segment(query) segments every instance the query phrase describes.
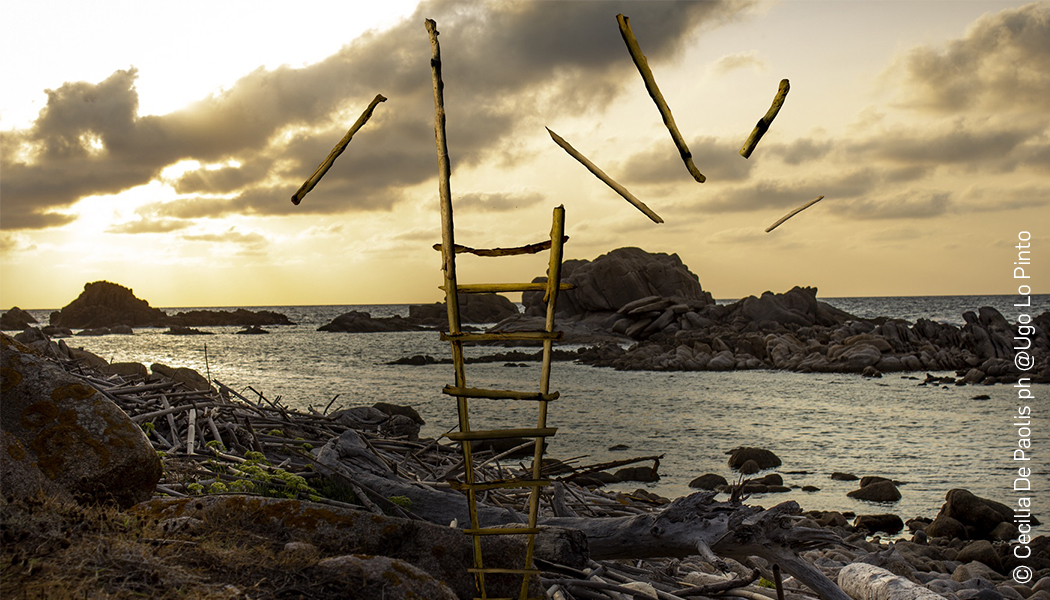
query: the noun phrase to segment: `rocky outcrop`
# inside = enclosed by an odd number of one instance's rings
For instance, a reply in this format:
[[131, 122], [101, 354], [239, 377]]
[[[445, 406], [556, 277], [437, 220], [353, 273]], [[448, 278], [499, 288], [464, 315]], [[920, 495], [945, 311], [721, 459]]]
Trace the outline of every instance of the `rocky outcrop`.
[[99, 281], [85, 284], [84, 291], [72, 302], [60, 310], [50, 313], [50, 326], [75, 329], [96, 330], [98, 335], [104, 335], [119, 327], [155, 327], [230, 326], [295, 325], [285, 315], [271, 311], [251, 311], [244, 309], [229, 311], [195, 310], [187, 311], [170, 316], [160, 309], [151, 307], [147, 301], [136, 297], [131, 289], [106, 281]]
[[[459, 294], [458, 298], [461, 322], [477, 324], [496, 323], [519, 314], [519, 308], [506, 297], [493, 293], [483, 294]], [[435, 327], [447, 327], [448, 319], [447, 308], [444, 302], [425, 305], [409, 305], [409, 320], [420, 325]]]
[[[650, 253], [638, 248], [629, 247], [614, 250], [593, 260], [566, 260], [562, 266], [562, 282], [573, 284], [576, 288], [559, 293], [556, 315], [560, 318], [583, 317], [596, 314], [612, 314], [628, 304], [648, 297], [677, 298], [683, 302], [702, 306], [714, 303], [711, 296], [702, 290], [698, 277], [687, 268], [676, 254]], [[522, 298], [526, 315], [541, 316], [546, 312], [542, 292], [525, 292]], [[546, 277], [539, 277], [534, 282], [546, 282]]]
[[73, 301], [60, 310], [52, 313], [50, 317], [50, 325], [77, 329], [108, 328], [120, 325], [132, 327], [158, 327], [165, 326], [168, 316], [159, 309], [151, 307], [147, 301], [137, 298], [131, 289], [106, 281], [99, 281], [85, 284], [83, 292]]
[[[12, 473], [39, 470], [42, 476], [82, 503], [114, 502], [125, 508], [150, 497], [161, 474], [160, 460], [140, 428], [118, 407], [103, 395], [53, 364], [34, 354], [30, 348], [3, 334], [0, 338], [0, 390], [3, 396], [0, 414], [5, 446], [0, 451], [0, 460], [21, 464], [1, 469], [7, 478]], [[4, 480], [5, 495], [11, 481]]]
[[11, 331], [20, 331], [36, 323], [38, 321], [27, 312], [16, 306], [0, 316], [0, 330]]
[[728, 460], [728, 464], [730, 468], [740, 470], [746, 463], [750, 461], [754, 462], [759, 470], [774, 468], [782, 464], [782, 460], [771, 451], [766, 449], [750, 447], [739, 447], [727, 452], [730, 456]]
[[359, 333], [378, 332], [413, 331], [424, 330], [422, 326], [398, 316], [383, 318], [373, 318], [370, 313], [358, 311], [350, 311], [339, 316], [329, 323], [318, 328], [318, 331]]

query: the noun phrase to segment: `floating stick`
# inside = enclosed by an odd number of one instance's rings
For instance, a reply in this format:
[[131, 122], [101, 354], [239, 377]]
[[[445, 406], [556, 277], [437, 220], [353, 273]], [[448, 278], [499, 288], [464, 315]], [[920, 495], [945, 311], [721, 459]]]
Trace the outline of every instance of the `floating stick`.
[[568, 154], [574, 158], [621, 196], [636, 207], [643, 213], [656, 223], [664, 223], [663, 219], [649, 208], [626, 189], [615, 181], [558, 135], [547, 127], [547, 130], [555, 143], [564, 149]]
[[379, 103], [388, 99], [382, 95], [378, 93], [358, 119], [334, 148], [329, 155], [291, 198], [293, 204], [298, 206], [307, 193], [311, 191], [331, 167], [338, 156], [343, 152], [350, 142], [353, 136], [370, 118], [374, 109]]
[[629, 18], [619, 13], [617, 19], [621, 34], [626, 44], [630, 54], [644, 81], [647, 91], [655, 103], [668, 130], [689, 172], [697, 182], [704, 183], [706, 178], [698, 169], [693, 162], [691, 153], [675, 122], [670, 110], [658, 87], [652, 72], [629, 24]]
[[815, 199], [793, 210], [789, 213], [781, 218], [764, 231], [768, 233], [795, 215], [815, 204], [825, 197], [822, 195]]
[[745, 158], [749, 158], [760, 140], [764, 135], [781, 108], [785, 100], [790, 87], [788, 79], [784, 79], [780, 82], [778, 91], [771, 106], [764, 116], [760, 119], [738, 153]]

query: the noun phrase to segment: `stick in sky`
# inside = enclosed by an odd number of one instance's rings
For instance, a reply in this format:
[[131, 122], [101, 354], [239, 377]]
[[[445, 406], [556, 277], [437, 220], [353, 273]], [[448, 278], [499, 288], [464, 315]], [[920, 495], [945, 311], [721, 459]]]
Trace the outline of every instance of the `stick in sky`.
[[388, 100], [383, 95], [377, 94], [376, 96], [358, 119], [334, 148], [329, 155], [291, 198], [293, 204], [298, 205], [309, 191], [313, 189], [334, 163], [335, 159], [343, 152], [350, 142], [353, 136], [370, 118], [374, 109], [379, 103]]
[[689, 172], [697, 182], [704, 183], [706, 178], [698, 169], [693, 162], [691, 153], [678, 128], [667, 104], [658, 87], [652, 72], [629, 24], [629, 18], [619, 13], [617, 19], [621, 34], [626, 44], [630, 54], [644, 81], [647, 91], [655, 103], [668, 130]]
[[771, 106], [764, 116], [760, 119], [738, 153], [745, 158], [749, 158], [760, 140], [764, 135], [781, 108], [785, 100], [790, 87], [788, 79], [784, 79], [780, 82], [778, 91]]
[[815, 199], [791, 211], [766, 229], [765, 232], [768, 233], [792, 217], [815, 204], [825, 197], [822, 195]]
[[558, 135], [547, 127], [548, 132], [553, 140], [569, 154], [584, 166], [592, 173], [634, 206], [656, 223], [664, 223], [663, 219], [621, 185], [615, 181]]

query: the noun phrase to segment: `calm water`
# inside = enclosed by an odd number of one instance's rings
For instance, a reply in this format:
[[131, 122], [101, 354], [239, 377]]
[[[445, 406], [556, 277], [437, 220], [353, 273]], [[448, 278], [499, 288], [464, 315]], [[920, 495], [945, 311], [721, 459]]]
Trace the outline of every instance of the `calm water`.
[[[1014, 387], [918, 387], [918, 381], [896, 373], [871, 381], [853, 375], [788, 373], [771, 371], [682, 373], [624, 372], [556, 362], [551, 385], [562, 397], [550, 406], [549, 425], [559, 427], [548, 453], [562, 459], [582, 456], [580, 464], [662, 453], [661, 481], [644, 486], [669, 498], [689, 493], [688, 481], [709, 471], [733, 480], [725, 452], [742, 444], [772, 449], [784, 462], [779, 471], [789, 486], [815, 485], [820, 491], [754, 496], [750, 502], [768, 506], [791, 498], [807, 509], [851, 510], [860, 514], [892, 512], [905, 518], [936, 515], [948, 490], [959, 486], [1013, 507], [1021, 493], [1012, 489], [1017, 466], [1010, 458], [1019, 436], [1011, 418], [1018, 404]], [[234, 335], [239, 328], [208, 328], [215, 336], [168, 336], [160, 330], [139, 329], [134, 336], [77, 337], [66, 341], [113, 361], [157, 362], [193, 368], [239, 390], [250, 386], [293, 407], [324, 407], [338, 394], [333, 409], [383, 401], [414, 406], [427, 421], [423, 435], [438, 436], [456, 424], [454, 401], [439, 392], [453, 377], [451, 365], [393, 366], [384, 363], [411, 354], [450, 355], [435, 332], [351, 334], [317, 332], [316, 328], [349, 309], [369, 311], [375, 316], [407, 315], [407, 305], [365, 306], [259, 307], [286, 313], [298, 326], [272, 327], [272, 335]], [[986, 305], [998, 308], [1009, 320], [1016, 318], [1015, 297], [874, 298], [824, 299], [861, 317], [885, 316], [962, 323], [961, 312]], [[1033, 433], [1032, 492], [1036, 515], [1050, 523], [1050, 452], [1049, 386], [1035, 386]], [[904, 482], [901, 501], [887, 506], [846, 498], [857, 483], [830, 480], [832, 471], [889, 477]], [[468, 365], [468, 381], [472, 386], [535, 390], [540, 368], [509, 368], [498, 364]], [[472, 428], [533, 426], [534, 407], [508, 411], [507, 404], [475, 401]], [[1038, 296], [1031, 315], [1050, 309], [1050, 297]], [[630, 446], [625, 452], [607, 450], [618, 443]], [[29, 311], [45, 323], [48, 311]], [[615, 487], [630, 490], [644, 485], [631, 483]], [[473, 356], [493, 351], [486, 349], [469, 349]]]

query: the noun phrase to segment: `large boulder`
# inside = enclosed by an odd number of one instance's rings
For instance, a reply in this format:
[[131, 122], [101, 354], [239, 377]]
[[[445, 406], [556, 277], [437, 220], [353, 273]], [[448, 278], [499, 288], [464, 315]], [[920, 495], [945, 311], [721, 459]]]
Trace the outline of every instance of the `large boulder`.
[[[593, 260], [566, 260], [562, 266], [562, 282], [574, 284], [575, 288], [559, 293], [556, 313], [560, 317], [584, 316], [589, 313], [612, 313], [631, 302], [653, 296], [678, 299], [700, 305], [714, 304], [711, 295], [702, 290], [698, 276], [691, 272], [676, 254], [650, 253], [638, 248], [628, 247], [614, 250]], [[544, 315], [546, 310], [542, 292], [524, 292], [522, 298], [526, 315]], [[547, 278], [541, 277], [533, 281], [545, 282]]]
[[0, 316], [0, 330], [11, 331], [21, 331], [38, 321], [27, 312], [16, 306]]
[[216, 310], [193, 310], [177, 313], [167, 319], [167, 323], [173, 326], [193, 327], [208, 326], [238, 326], [245, 327], [269, 325], [295, 325], [285, 314], [267, 310], [253, 311], [241, 308], [232, 311]]
[[987, 539], [1000, 523], [1012, 521], [1014, 515], [1012, 510], [1005, 505], [998, 502], [976, 496], [967, 490], [963, 489], [953, 489], [946, 493], [946, 502], [942, 507], [939, 514], [954, 519], [965, 526], [971, 539]]
[[72, 302], [59, 311], [53, 312], [50, 317], [50, 325], [77, 329], [106, 328], [122, 325], [133, 327], [161, 327], [167, 322], [168, 316], [159, 309], [150, 307], [147, 301], [137, 298], [131, 289], [106, 281], [99, 281], [85, 284], [83, 292]]
[[[3, 400], [0, 406], [0, 426], [4, 433], [4, 447], [0, 453], [0, 460], [24, 463], [20, 466], [3, 468], [4, 473], [39, 469], [43, 477], [65, 490], [81, 503], [115, 502], [123, 508], [150, 498], [161, 475], [161, 461], [140, 428], [118, 407], [103, 395], [8, 336], [0, 334], [0, 390]], [[4, 480], [5, 495], [9, 481]]]
[[726, 453], [730, 455], [728, 462], [729, 467], [733, 469], [739, 469], [749, 461], [754, 461], [759, 470], [774, 468], [782, 464], [781, 459], [775, 455], [772, 451], [765, 449], [750, 447], [738, 447]]
[[[458, 294], [460, 322], [477, 324], [494, 323], [519, 314], [519, 309], [515, 304], [505, 297], [494, 293], [482, 294]], [[409, 305], [409, 320], [430, 326], [442, 326], [448, 323], [447, 305], [443, 302], [424, 305]]]
[[895, 484], [892, 481], [881, 479], [847, 493], [847, 496], [851, 498], [875, 502], [895, 502], [901, 499], [901, 495]]
[[405, 331], [415, 331], [423, 329], [414, 323], [399, 316], [384, 318], [373, 318], [370, 313], [358, 311], [350, 311], [337, 317], [329, 323], [318, 328], [318, 331], [358, 333]]

